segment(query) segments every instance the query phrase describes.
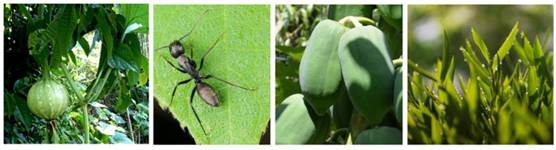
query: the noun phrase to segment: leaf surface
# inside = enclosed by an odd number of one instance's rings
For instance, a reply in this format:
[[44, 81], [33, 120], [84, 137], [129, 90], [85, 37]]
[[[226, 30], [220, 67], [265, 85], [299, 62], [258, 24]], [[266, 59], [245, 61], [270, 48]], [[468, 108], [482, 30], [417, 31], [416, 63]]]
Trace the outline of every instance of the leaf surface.
[[[205, 136], [189, 105], [190, 94], [194, 86], [193, 82], [178, 87], [171, 106], [169, 106], [173, 87], [180, 81], [190, 79], [189, 75], [181, 73], [166, 63], [162, 57], [167, 57], [172, 63], [177, 64], [176, 60], [171, 57], [167, 48], [154, 51], [154, 95], [162, 107], [169, 109], [182, 126], [187, 126], [196, 143], [205, 144], [211, 143], [222, 144], [232, 143], [237, 144], [257, 144], [269, 121], [270, 67], [270, 42], [269, 38], [270, 26], [269, 20], [270, 10], [268, 5], [244, 5], [240, 6], [224, 5], [206, 5], [186, 6], [160, 5], [154, 7], [154, 47], [158, 48], [166, 45], [179, 38], [189, 31], [197, 24], [195, 31], [181, 42], [186, 48], [185, 54], [190, 55], [191, 44], [193, 48], [194, 59], [200, 66], [200, 58], [217, 39], [224, 32], [222, 39], [215, 47], [211, 53], [206, 56], [200, 75], [213, 75], [242, 86], [256, 89], [252, 91], [244, 90], [213, 79], [204, 80], [212, 86], [220, 98], [220, 107], [211, 107], [196, 95], [193, 100], [193, 105], [208, 136]], [[207, 15], [201, 15], [208, 9]]]

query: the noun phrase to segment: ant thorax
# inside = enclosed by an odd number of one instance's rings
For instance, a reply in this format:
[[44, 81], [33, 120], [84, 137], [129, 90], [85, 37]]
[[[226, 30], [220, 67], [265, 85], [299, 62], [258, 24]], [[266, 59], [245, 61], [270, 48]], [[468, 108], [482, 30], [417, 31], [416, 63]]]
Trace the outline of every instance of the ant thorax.
[[196, 75], [198, 74], [196, 68], [196, 63], [191, 59], [183, 55], [181, 55], [177, 57], [177, 60], [180, 67], [190, 74], [194, 74]]

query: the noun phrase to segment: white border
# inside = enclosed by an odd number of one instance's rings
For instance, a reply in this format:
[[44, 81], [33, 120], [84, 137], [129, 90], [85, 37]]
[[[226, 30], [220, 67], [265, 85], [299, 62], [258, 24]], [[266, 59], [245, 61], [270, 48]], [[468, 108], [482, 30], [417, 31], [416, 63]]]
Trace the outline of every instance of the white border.
[[154, 9], [153, 11], [154, 8], [152, 3], [150, 3], [148, 8], [149, 14], [149, 29], [148, 34], [149, 32], [148, 38], [149, 44], [148, 42], [149, 52], [148, 56], [149, 64], [149, 84], [149, 92], [148, 96], [149, 102], [149, 144], [154, 143], [154, 135], [153, 137], [154, 131], [154, 80], [154, 64], [153, 60], [154, 56], [154, 41], [153, 43], [154, 37], [154, 22], [153, 15]]
[[270, 44], [271, 48], [270, 49], [270, 80], [270, 100], [269, 102], [271, 107], [270, 110], [270, 127], [271, 125], [270, 134], [270, 145], [275, 145], [275, 115], [275, 111], [274, 111], [276, 107], [275, 102], [276, 101], [275, 96], [276, 96], [275, 89], [275, 78], [276, 80], [275, 73], [276, 73], [275, 66], [275, 49], [276, 45], [275, 40], [277, 30], [275, 25], [276, 21], [275, 16], [276, 8], [274, 4], [273, 4], [269, 6], [271, 10], [269, 19], [271, 19], [270, 24]]

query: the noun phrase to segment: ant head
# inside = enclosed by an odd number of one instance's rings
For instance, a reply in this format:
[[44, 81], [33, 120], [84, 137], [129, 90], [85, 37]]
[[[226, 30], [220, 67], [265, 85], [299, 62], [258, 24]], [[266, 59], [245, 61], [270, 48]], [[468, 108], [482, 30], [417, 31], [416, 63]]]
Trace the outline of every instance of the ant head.
[[172, 42], [169, 46], [169, 50], [171, 54], [174, 58], [177, 58], [184, 53], [184, 48], [182, 44], [179, 41], [176, 41]]

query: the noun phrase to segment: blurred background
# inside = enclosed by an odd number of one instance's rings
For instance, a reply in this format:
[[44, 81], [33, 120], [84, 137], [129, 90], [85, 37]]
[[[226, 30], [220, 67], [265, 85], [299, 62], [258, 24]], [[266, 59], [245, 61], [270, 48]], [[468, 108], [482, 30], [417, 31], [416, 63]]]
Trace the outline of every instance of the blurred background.
[[[466, 74], [467, 68], [459, 51], [459, 47], [465, 44], [466, 38], [472, 42], [471, 28], [474, 27], [485, 42], [492, 54], [497, 50], [508, 35], [515, 23], [519, 22], [520, 33], [525, 32], [529, 40], [533, 41], [534, 37], [538, 36], [546, 51], [552, 51], [553, 47], [553, 7], [550, 5], [410, 5], [408, 15], [408, 58], [424, 68], [430, 70], [437, 59], [441, 57], [442, 53], [443, 42], [442, 31], [446, 30], [449, 41], [449, 51], [451, 56], [455, 55], [456, 59], [455, 63], [457, 68], [456, 72]], [[509, 56], [516, 57], [514, 54]]]

